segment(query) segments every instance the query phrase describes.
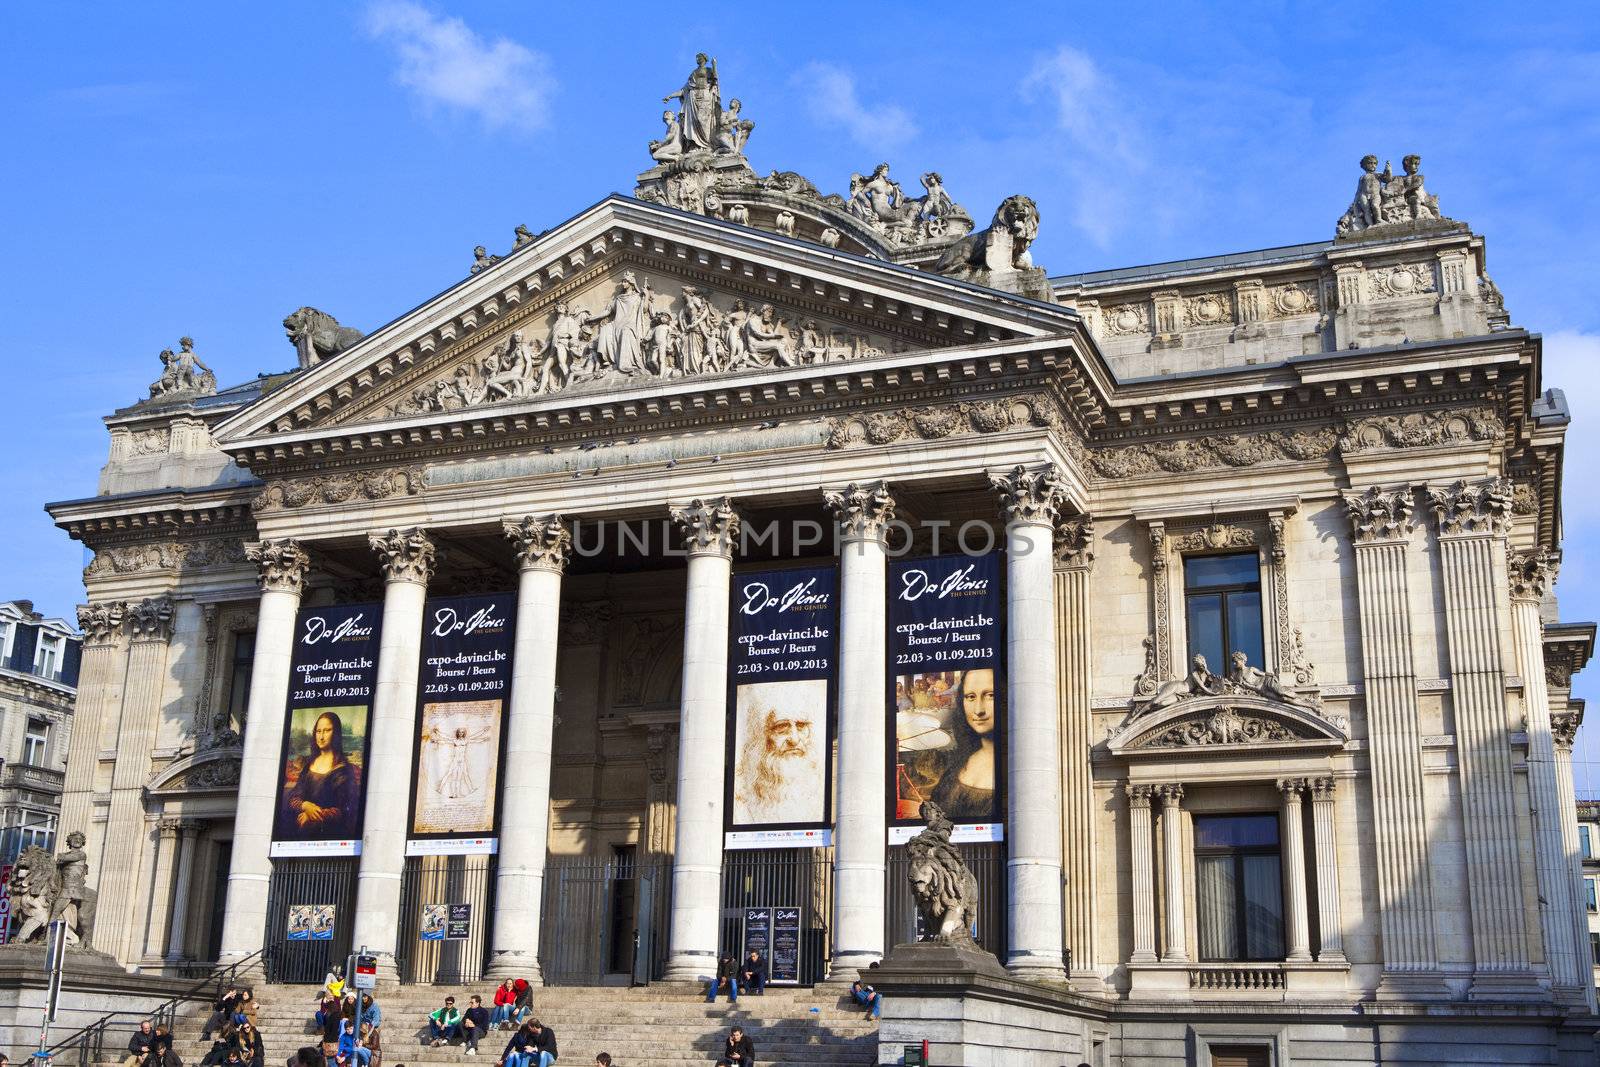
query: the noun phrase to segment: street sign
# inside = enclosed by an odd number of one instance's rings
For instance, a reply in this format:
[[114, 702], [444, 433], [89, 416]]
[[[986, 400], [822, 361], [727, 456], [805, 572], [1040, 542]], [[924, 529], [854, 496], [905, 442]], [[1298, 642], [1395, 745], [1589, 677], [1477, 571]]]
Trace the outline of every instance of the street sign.
[[351, 984], [354, 989], [370, 990], [376, 988], [377, 964], [376, 955], [364, 954], [356, 954], [351, 977]]

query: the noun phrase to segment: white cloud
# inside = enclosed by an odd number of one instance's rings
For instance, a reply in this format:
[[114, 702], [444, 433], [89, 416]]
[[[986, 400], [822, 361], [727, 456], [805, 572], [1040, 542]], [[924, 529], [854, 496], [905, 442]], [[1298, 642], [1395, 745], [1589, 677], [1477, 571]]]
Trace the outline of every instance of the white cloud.
[[377, 0], [366, 9], [365, 28], [369, 35], [389, 45], [398, 62], [394, 79], [412, 92], [425, 106], [476, 115], [488, 129], [511, 128], [530, 130], [544, 125], [554, 84], [546, 56], [507, 38], [484, 39], [460, 19], [437, 14], [413, 0]]
[[861, 102], [853, 76], [837, 65], [813, 61], [795, 75], [795, 83], [805, 85], [816, 118], [824, 124], [842, 127], [856, 141], [865, 147], [893, 146], [909, 140], [919, 131], [910, 113], [898, 105], [878, 103], [868, 106]]

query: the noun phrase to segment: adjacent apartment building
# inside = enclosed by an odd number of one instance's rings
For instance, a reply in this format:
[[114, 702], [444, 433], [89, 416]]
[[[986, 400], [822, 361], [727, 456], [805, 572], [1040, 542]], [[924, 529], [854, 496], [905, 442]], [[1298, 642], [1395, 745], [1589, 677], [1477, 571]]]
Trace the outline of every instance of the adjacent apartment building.
[[35, 611], [30, 600], [0, 602], [0, 862], [9, 862], [29, 844], [54, 849], [69, 738], [77, 688], [82, 637], [64, 618], [48, 618]]

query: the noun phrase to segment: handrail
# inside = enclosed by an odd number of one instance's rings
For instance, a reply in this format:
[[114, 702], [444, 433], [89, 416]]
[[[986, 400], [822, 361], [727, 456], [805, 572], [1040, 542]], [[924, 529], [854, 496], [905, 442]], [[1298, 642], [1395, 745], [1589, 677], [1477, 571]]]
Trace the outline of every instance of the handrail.
[[114, 1020], [150, 1020], [157, 1025], [166, 1024], [169, 1028], [175, 1023], [179, 1005], [198, 999], [197, 994], [210, 985], [215, 989], [214, 1000], [219, 997], [224, 986], [235, 982], [239, 972], [258, 959], [264, 962], [269, 959], [270, 948], [264, 947], [243, 958], [214, 968], [198, 982], [186, 990], [147, 1010], [110, 1012], [50, 1046], [46, 1051], [52, 1059], [72, 1048], [78, 1049], [77, 1067], [86, 1067], [104, 1051], [106, 1032]]

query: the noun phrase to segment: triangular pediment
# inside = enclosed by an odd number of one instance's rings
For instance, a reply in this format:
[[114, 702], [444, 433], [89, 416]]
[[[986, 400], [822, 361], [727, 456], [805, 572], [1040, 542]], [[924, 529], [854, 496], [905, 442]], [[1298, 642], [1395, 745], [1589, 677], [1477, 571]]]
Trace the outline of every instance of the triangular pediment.
[[830, 374], [840, 366], [919, 352], [1066, 335], [1079, 324], [1073, 312], [1009, 294], [675, 210], [615, 196], [529, 243], [295, 379], [218, 427], [223, 445], [273, 433], [416, 420], [591, 399], [596, 395], [698, 380], [735, 382], [747, 376]]

